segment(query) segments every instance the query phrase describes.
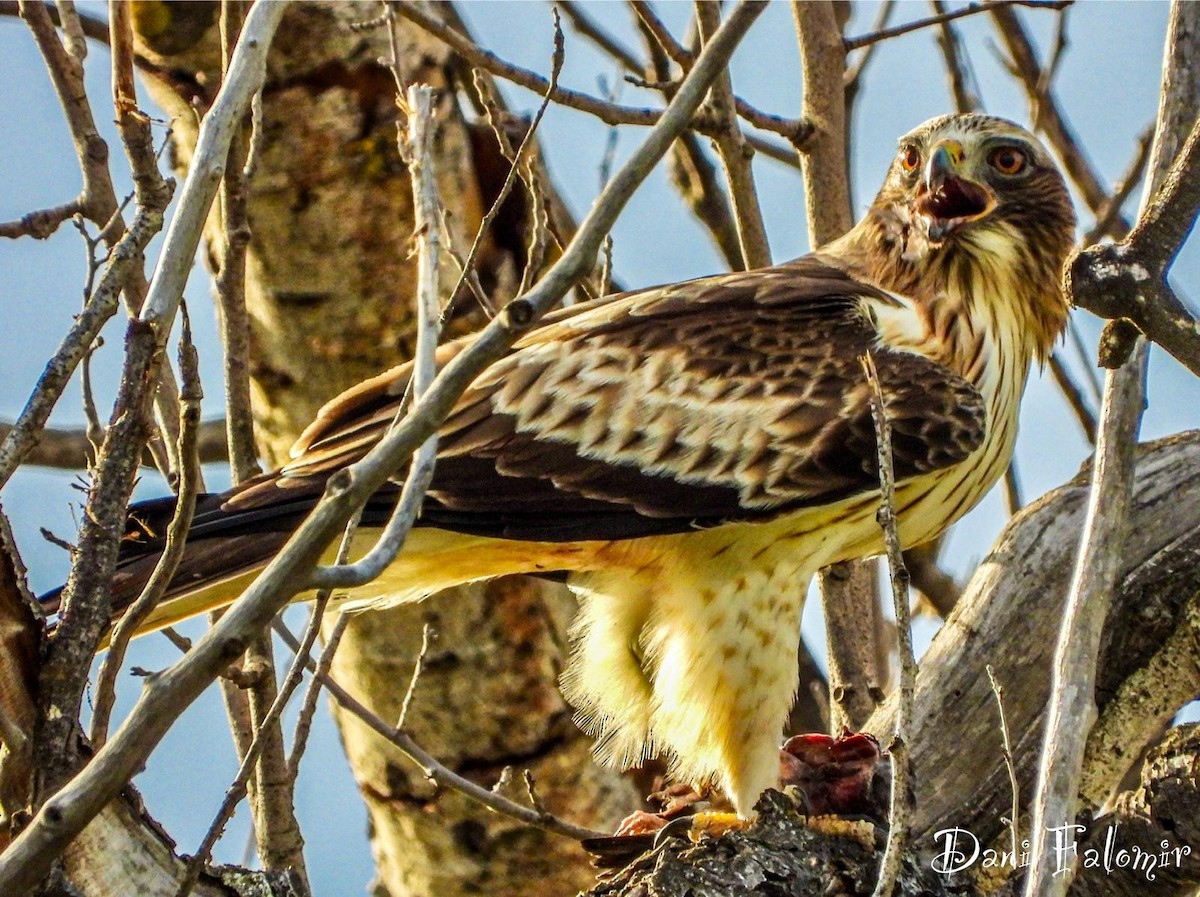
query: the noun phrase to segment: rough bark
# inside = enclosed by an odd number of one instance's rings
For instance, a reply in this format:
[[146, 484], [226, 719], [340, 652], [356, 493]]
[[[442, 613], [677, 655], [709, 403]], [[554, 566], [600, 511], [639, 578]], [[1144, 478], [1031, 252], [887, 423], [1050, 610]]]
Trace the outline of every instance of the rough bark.
[[[264, 101], [262, 144], [250, 186], [247, 303], [251, 319], [252, 395], [261, 448], [271, 463], [282, 460], [291, 441], [333, 393], [410, 357], [416, 336], [411, 299], [416, 275], [406, 252], [413, 225], [409, 180], [396, 150], [395, 88], [391, 73], [376, 61], [388, 56], [386, 31], [346, 27], [378, 16], [378, 4], [301, 5], [287, 14], [273, 50]], [[384, 719], [395, 719], [420, 644], [423, 621], [433, 618], [440, 634], [418, 684], [406, 728], [451, 767], [490, 786], [506, 765], [534, 770], [545, 806], [592, 827], [608, 827], [634, 804], [634, 788], [590, 762], [590, 743], [576, 731], [553, 683], [563, 659], [565, 625], [574, 604], [563, 588], [522, 579], [440, 595], [422, 606], [357, 616], [350, 624], [332, 672]], [[532, 880], [548, 893], [565, 893], [587, 884], [593, 877], [576, 845], [474, 808], [456, 794], [432, 794], [418, 771], [357, 722], [337, 712], [345, 746], [370, 814], [378, 894], [459, 893], [485, 886], [488, 894], [527, 893]], [[439, 187], [458, 249], [464, 256], [490, 197], [488, 171], [497, 167], [491, 134], [463, 120], [450, 88], [441, 97], [438, 143]], [[143, 52], [158, 69], [155, 99], [171, 112], [198, 95], [205, 104], [217, 62], [215, 21], [201, 28], [204, 10], [170, 7], [175, 25], [140, 31]], [[443, 46], [400, 23], [402, 65], [409, 78], [448, 88], [461, 86], [458, 64]], [[496, 236], [485, 244], [480, 273], [486, 286], [509, 281], [522, 262], [519, 208], [498, 220]], [[468, 299], [449, 326], [451, 336], [479, 326], [476, 303]], [[185, 114], [177, 138], [177, 163], [185, 169], [195, 137]], [[209, 239], [216, 266], [222, 241]], [[455, 283], [458, 271], [450, 267], [445, 281]]]

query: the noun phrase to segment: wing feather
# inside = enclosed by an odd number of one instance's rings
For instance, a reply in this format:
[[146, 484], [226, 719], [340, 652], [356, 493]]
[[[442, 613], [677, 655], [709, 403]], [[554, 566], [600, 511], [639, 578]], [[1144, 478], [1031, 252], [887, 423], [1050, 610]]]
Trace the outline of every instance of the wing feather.
[[[477, 380], [440, 430], [439, 458], [423, 522], [476, 533], [543, 540], [559, 526], [563, 539], [631, 537], [769, 516], [876, 488], [875, 444], [868, 388], [858, 357], [872, 349], [894, 431], [896, 475], [901, 480], [963, 461], [984, 439], [985, 416], [981, 395], [963, 379], [921, 355], [880, 346], [866, 305], [902, 306], [901, 300], [809, 256], [776, 268], [717, 276], [589, 302], [553, 313]], [[277, 482], [319, 480], [365, 453], [390, 425], [404, 396], [409, 368], [403, 365], [331, 401], [301, 439]], [[260, 489], [249, 502], [232, 499], [229, 509], [270, 499]], [[461, 341], [442, 348], [442, 364], [467, 344]]]

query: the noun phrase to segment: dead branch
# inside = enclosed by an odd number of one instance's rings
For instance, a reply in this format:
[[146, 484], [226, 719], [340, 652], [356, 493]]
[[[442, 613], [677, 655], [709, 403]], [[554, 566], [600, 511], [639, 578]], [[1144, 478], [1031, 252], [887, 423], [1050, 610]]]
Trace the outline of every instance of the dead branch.
[[38, 239], [46, 239], [54, 233], [63, 222], [81, 213], [82, 208], [81, 201], [77, 198], [60, 205], [28, 213], [17, 220], [0, 223], [0, 236], [13, 239], [28, 236]]
[[[1094, 212], [1104, 207], [1109, 194], [1062, 111], [1052, 86], [1045, 84], [1043, 69], [1037, 59], [1032, 41], [1012, 5], [995, 3], [984, 7], [990, 12], [1011, 59], [1011, 71], [1022, 83], [1026, 91], [1034, 117], [1034, 127], [1044, 134], [1062, 161], [1067, 174], [1080, 191], [1088, 208]], [[1117, 215], [1114, 237], [1123, 237], [1130, 225], [1123, 217]]]
[[605, 29], [589, 15], [580, 3], [569, 0], [560, 5], [563, 14], [579, 34], [585, 37], [631, 73], [639, 73], [647, 70], [647, 66], [640, 60], [614, 36]]
[[1143, 333], [1170, 353], [1182, 364], [1200, 377], [1200, 323], [1166, 281], [1169, 269], [1194, 223], [1200, 206], [1200, 125], [1196, 127], [1134, 230], [1119, 244], [1095, 244], [1074, 257], [1067, 271], [1073, 302], [1109, 320], [1128, 319]]
[[[126, 224], [109, 171], [109, 148], [97, 129], [83, 80], [82, 56], [72, 55], [57, 35], [47, 6], [33, 0], [24, 0], [19, 6], [44, 58], [71, 134], [84, 183], [79, 198], [81, 214], [100, 229], [99, 237], [113, 252], [125, 233]], [[132, 166], [138, 210], [151, 209], [161, 214], [170, 200], [175, 185], [159, 176], [149, 135], [149, 119], [137, 111], [132, 84], [132, 54], [120, 14], [109, 25], [114, 54], [114, 98], [118, 127]], [[156, 423], [162, 437], [155, 436], [155, 455], [169, 458], [178, 439], [178, 387], [168, 365], [164, 366], [154, 399]], [[130, 316], [139, 313], [147, 289], [141, 254], [144, 243], [133, 243], [134, 256], [121, 287]]]
[[[417, 348], [414, 359], [411, 390], [413, 403], [419, 402], [429, 389], [437, 373], [436, 352], [439, 336], [440, 264], [441, 242], [440, 218], [442, 209], [435, 178], [433, 95], [432, 88], [421, 85], [408, 87], [405, 101], [408, 123], [404, 144], [414, 197], [414, 225], [418, 247], [418, 279], [416, 301], [418, 325]], [[355, 563], [316, 567], [311, 574], [312, 585], [324, 589], [342, 588], [364, 584], [378, 577], [396, 557], [416, 520], [427, 489], [432, 480], [437, 453], [437, 435], [435, 431], [427, 436], [414, 455], [395, 509], [378, 540], [365, 556]], [[402, 82], [397, 62], [393, 69], [399, 87]], [[512, 178], [518, 163], [514, 159]]]
[[[254, 435], [249, 387], [250, 377], [250, 330], [245, 297], [246, 257], [251, 235], [247, 211], [248, 171], [254, 166], [250, 155], [253, 139], [251, 122], [244, 121], [233, 136], [219, 194], [223, 241], [219, 269], [213, 277], [224, 353], [226, 427], [232, 483], [237, 484], [261, 472]], [[226, 71], [238, 31], [229, 22], [234, 5], [223, 4], [221, 17], [222, 37], [222, 58]]]
[[167, 529], [163, 552], [141, 593], [124, 613], [113, 629], [106, 654], [98, 672], [90, 736], [93, 748], [102, 746], [107, 736], [112, 707], [116, 697], [116, 679], [122, 665], [129, 642], [142, 622], [161, 600], [182, 558], [199, 488], [199, 462], [197, 454], [197, 434], [203, 394], [199, 378], [198, 360], [186, 320], [180, 345], [181, 399], [180, 444], [177, 451], [182, 463], [175, 511]]
[[1094, 446], [1096, 442], [1096, 423], [1095, 416], [1079, 388], [1071, 377], [1059, 353], [1055, 352], [1050, 358], [1049, 368], [1053, 378], [1066, 400], [1089, 443]]
[[[987, 844], [1004, 832], [999, 820], [1009, 811], [1009, 776], [999, 755], [994, 702], [985, 672], [990, 663], [1005, 686], [1005, 708], [1021, 790], [1030, 791], [1051, 691], [1050, 674], [1054, 642], [1087, 505], [1088, 481], [1085, 473], [1029, 505], [1009, 522], [923, 658], [917, 679], [912, 736], [915, 787], [914, 844], [920, 844], [939, 828], [963, 827]], [[1200, 436], [1193, 432], [1140, 446], [1137, 455], [1137, 479], [1112, 613], [1105, 626], [1096, 699], [1103, 714], [1124, 681], [1147, 664], [1179, 627], [1187, 603], [1200, 587], [1195, 560], [1200, 533]], [[865, 728], [875, 734], [891, 732], [896, 698], [890, 696]], [[1153, 728], [1152, 720], [1142, 719], [1143, 731]]]
[[[730, 270], [739, 269], [743, 263], [743, 256], [729, 198], [720, 183], [716, 167], [698, 136], [692, 133], [685, 133], [672, 147], [668, 161], [668, 171], [672, 183], [698, 221], [705, 227]], [[661, 45], [655, 28], [663, 25], [645, 4], [633, 3], [635, 18], [652, 63], [654, 76], [664, 84], [670, 81], [671, 58]], [[674, 86], [663, 86], [664, 96], [669, 100], [674, 94]], [[648, 25], [642, 18], [643, 12], [654, 25]]]
[[[230, 132], [261, 80], [270, 39], [287, 3], [257, 4], [247, 21], [246, 38], [240, 43], [229, 78], [205, 122], [194, 165], [167, 235], [157, 275], [138, 318], [131, 321], [126, 365], [117, 407], [121, 414], [108, 432], [91, 493], [76, 565], [66, 588], [55, 643], [42, 674], [44, 731], [38, 738], [53, 760], [44, 771], [43, 796], [59, 787], [75, 770], [74, 736], [80, 699], [91, 658], [108, 623], [109, 585], [133, 475], [148, 426], [145, 411], [157, 380], [158, 361], [198, 242], [200, 229], [217, 185], [212, 173], [227, 156]], [[89, 806], [74, 804], [60, 792], [46, 800], [38, 814], [52, 831], [36, 832], [36, 822], [19, 837], [0, 859], [0, 878], [8, 881], [0, 889], [18, 893], [35, 887], [68, 841], [116, 794], [132, 768], [106, 789], [95, 792]], [[114, 738], [100, 753], [114, 747]]]
[[937, 564], [944, 537], [940, 538], [905, 550], [904, 555], [905, 565], [910, 574], [912, 586], [928, 601], [943, 619], [948, 616], [961, 596], [962, 587]]
[[980, 105], [980, 98], [967, 86], [969, 59], [958, 31], [946, 17], [947, 11], [943, 0], [930, 0], [935, 15], [943, 17], [939, 25], [938, 41], [949, 81], [950, 90], [956, 112], [964, 113], [977, 111]]
[[1200, 727], [1194, 724], [1173, 729], [1154, 749], [1142, 769], [1139, 788], [1118, 796], [1113, 812], [1097, 819], [1079, 845], [1081, 855], [1116, 856], [1111, 844], [1128, 853], [1136, 851], [1160, 861], [1149, 869], [1155, 879], [1148, 881], [1146, 862], [1137, 867], [1106, 862], [1083, 865], [1069, 892], [1072, 897], [1139, 897], [1152, 888], [1156, 894], [1186, 895], [1193, 893], [1200, 880], [1200, 836], [1196, 821], [1200, 818], [1200, 778], [1197, 774], [1196, 758], [1200, 750]]
[[[34, 432], [33, 444], [21, 462], [28, 465], [71, 470], [82, 470], [86, 468], [88, 455], [93, 447], [86, 427], [61, 428], [47, 427]], [[224, 419], [201, 422], [197, 435], [198, 454], [201, 464], [228, 460]], [[14, 426], [11, 422], [0, 420], [0, 442], [6, 439]], [[140, 461], [145, 466], [153, 466], [148, 458], [144, 457]]]
[[[534, 149], [536, 132], [550, 101], [551, 94], [556, 87], [564, 58], [564, 48], [561, 29], [555, 21], [555, 49], [552, 60], [551, 76], [547, 91], [534, 117], [525, 131], [518, 146], [514, 151], [507, 135], [500, 126], [490, 88], [483, 78], [477, 75], [475, 85], [487, 112], [488, 120], [502, 149], [509, 158], [509, 168], [498, 194], [480, 223], [468, 254], [460, 266], [460, 279], [450, 293], [451, 303], [465, 284], [477, 284], [476, 264], [484, 239], [520, 175], [522, 161]], [[494, 315], [490, 300], [481, 299], [484, 308]], [[532, 267], [527, 259], [526, 272]], [[447, 305], [447, 315], [452, 306]]]

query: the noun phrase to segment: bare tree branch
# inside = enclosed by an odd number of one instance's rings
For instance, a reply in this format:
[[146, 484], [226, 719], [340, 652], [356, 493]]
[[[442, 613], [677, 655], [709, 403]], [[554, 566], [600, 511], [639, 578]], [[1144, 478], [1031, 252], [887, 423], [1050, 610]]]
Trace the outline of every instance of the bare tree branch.
[[956, 28], [949, 22], [944, 2], [940, 0], [931, 0], [931, 5], [936, 15], [942, 17], [939, 27], [938, 42], [942, 52], [955, 109], [959, 113], [976, 112], [980, 105], [980, 98], [971, 91], [967, 84], [969, 62], [965, 48]]
[[[549, 94], [554, 102], [590, 114], [611, 125], [623, 124], [650, 127], [654, 126], [664, 113], [659, 110], [618, 105], [569, 88], [557, 87], [549, 92], [549, 80], [532, 71], [502, 60], [492, 52], [481, 47], [412, 3], [398, 1], [395, 6], [398, 14], [444, 42], [471, 64], [541, 95]], [[756, 110], [744, 103], [737, 103], [738, 113], [754, 126], [781, 135], [798, 149], [803, 145], [810, 130], [806, 122], [790, 120]], [[724, 126], [711, 115], [698, 113], [688, 126], [708, 136], [717, 136]]]
[[203, 393], [199, 379], [198, 359], [186, 319], [180, 349], [180, 371], [182, 376], [180, 443], [178, 453], [182, 462], [175, 510], [167, 529], [163, 552], [141, 593], [117, 622], [109, 638], [108, 650], [98, 672], [90, 735], [93, 748], [100, 748], [107, 737], [108, 726], [116, 693], [116, 682], [129, 642], [140, 624], [159, 603], [182, 559], [199, 489], [198, 431]]
[[[1044, 74], [1027, 31], [1012, 6], [996, 3], [987, 5], [1006, 48], [1011, 56], [1013, 74], [1024, 84], [1034, 118], [1034, 128], [1043, 132], [1061, 159], [1069, 177], [1079, 189], [1089, 209], [1094, 212], [1104, 207], [1109, 195], [1095, 168], [1087, 157], [1075, 133], [1062, 111], [1052, 88], [1044, 83]], [[1117, 216], [1114, 235], [1119, 238], [1124, 236], [1130, 226], [1123, 217]]]
[[[552, 833], [579, 840], [604, 836], [604, 834], [575, 825], [537, 808], [520, 805], [451, 771], [416, 744], [408, 734], [381, 719], [330, 676], [320, 672], [310, 659], [304, 656], [305, 661], [339, 705], [354, 715], [420, 767], [424, 775], [436, 784], [451, 788], [496, 811]], [[291, 649], [297, 652], [301, 646], [282, 623], [276, 623], [275, 630]]]
[[995, 0], [990, 3], [970, 3], [965, 7], [857, 37], [845, 39], [845, 48], [847, 52], [922, 29], [999, 7], [1022, 6], [1037, 8], [1062, 9], [1074, 0]]
[[1200, 124], [1196, 125], [1150, 205], [1125, 240], [1117, 244], [1096, 244], [1083, 251], [1071, 262], [1068, 275], [1075, 303], [1105, 318], [1130, 320], [1150, 339], [1164, 348], [1193, 373], [1200, 376], [1200, 322], [1167, 283], [1167, 275], [1177, 253], [1194, 225], [1200, 205]]
[[38, 239], [46, 239], [54, 233], [63, 222], [81, 213], [82, 205], [78, 198], [59, 205], [28, 213], [18, 220], [0, 223], [0, 236], [13, 239], [28, 236]]
[[[49, 427], [34, 431], [33, 444], [22, 463], [29, 465], [70, 470], [82, 470], [86, 468], [88, 455], [92, 445], [86, 427], [68, 428]], [[197, 434], [199, 459], [201, 463], [228, 461], [224, 419], [202, 421]], [[13, 428], [13, 423], [0, 420], [0, 441], [4, 441]], [[141, 459], [142, 466], [153, 466], [149, 458]]]

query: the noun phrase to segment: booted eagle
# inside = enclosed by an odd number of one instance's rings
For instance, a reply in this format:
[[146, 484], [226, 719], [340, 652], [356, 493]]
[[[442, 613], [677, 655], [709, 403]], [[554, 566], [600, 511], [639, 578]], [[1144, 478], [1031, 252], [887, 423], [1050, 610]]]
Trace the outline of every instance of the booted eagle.
[[[842, 238], [813, 254], [776, 266], [610, 296], [551, 313], [475, 381], [440, 429], [436, 470], [417, 529], [381, 579], [337, 597], [358, 608], [408, 602], [457, 584], [513, 573], [562, 574], [581, 599], [563, 688], [603, 760], [623, 766], [662, 755], [680, 782], [719, 785], [746, 818], [762, 791], [778, 782], [780, 734], [798, 684], [797, 653], [802, 608], [810, 579], [824, 565], [881, 552], [876, 444], [868, 382], [859, 358], [872, 353], [892, 431], [899, 533], [906, 547], [934, 538], [978, 502], [1008, 467], [1016, 436], [1018, 408], [1032, 361], [1044, 362], [1068, 317], [1059, 274], [1073, 240], [1074, 216], [1062, 177], [1037, 139], [1016, 124], [980, 114], [932, 119], [903, 137], [882, 188], [864, 219]], [[165, 599], [144, 626], [149, 630], [234, 600], [318, 501], [330, 476], [364, 455], [390, 426], [405, 392], [410, 368], [403, 365], [337, 396], [305, 431], [286, 467], [198, 504], [184, 559]], [[134, 506], [113, 591], [118, 608], [137, 596], [160, 552], [170, 500]], [[398, 490], [392, 486], [371, 499], [360, 541], [389, 515]], [[442, 346], [443, 362], [465, 344]]]

